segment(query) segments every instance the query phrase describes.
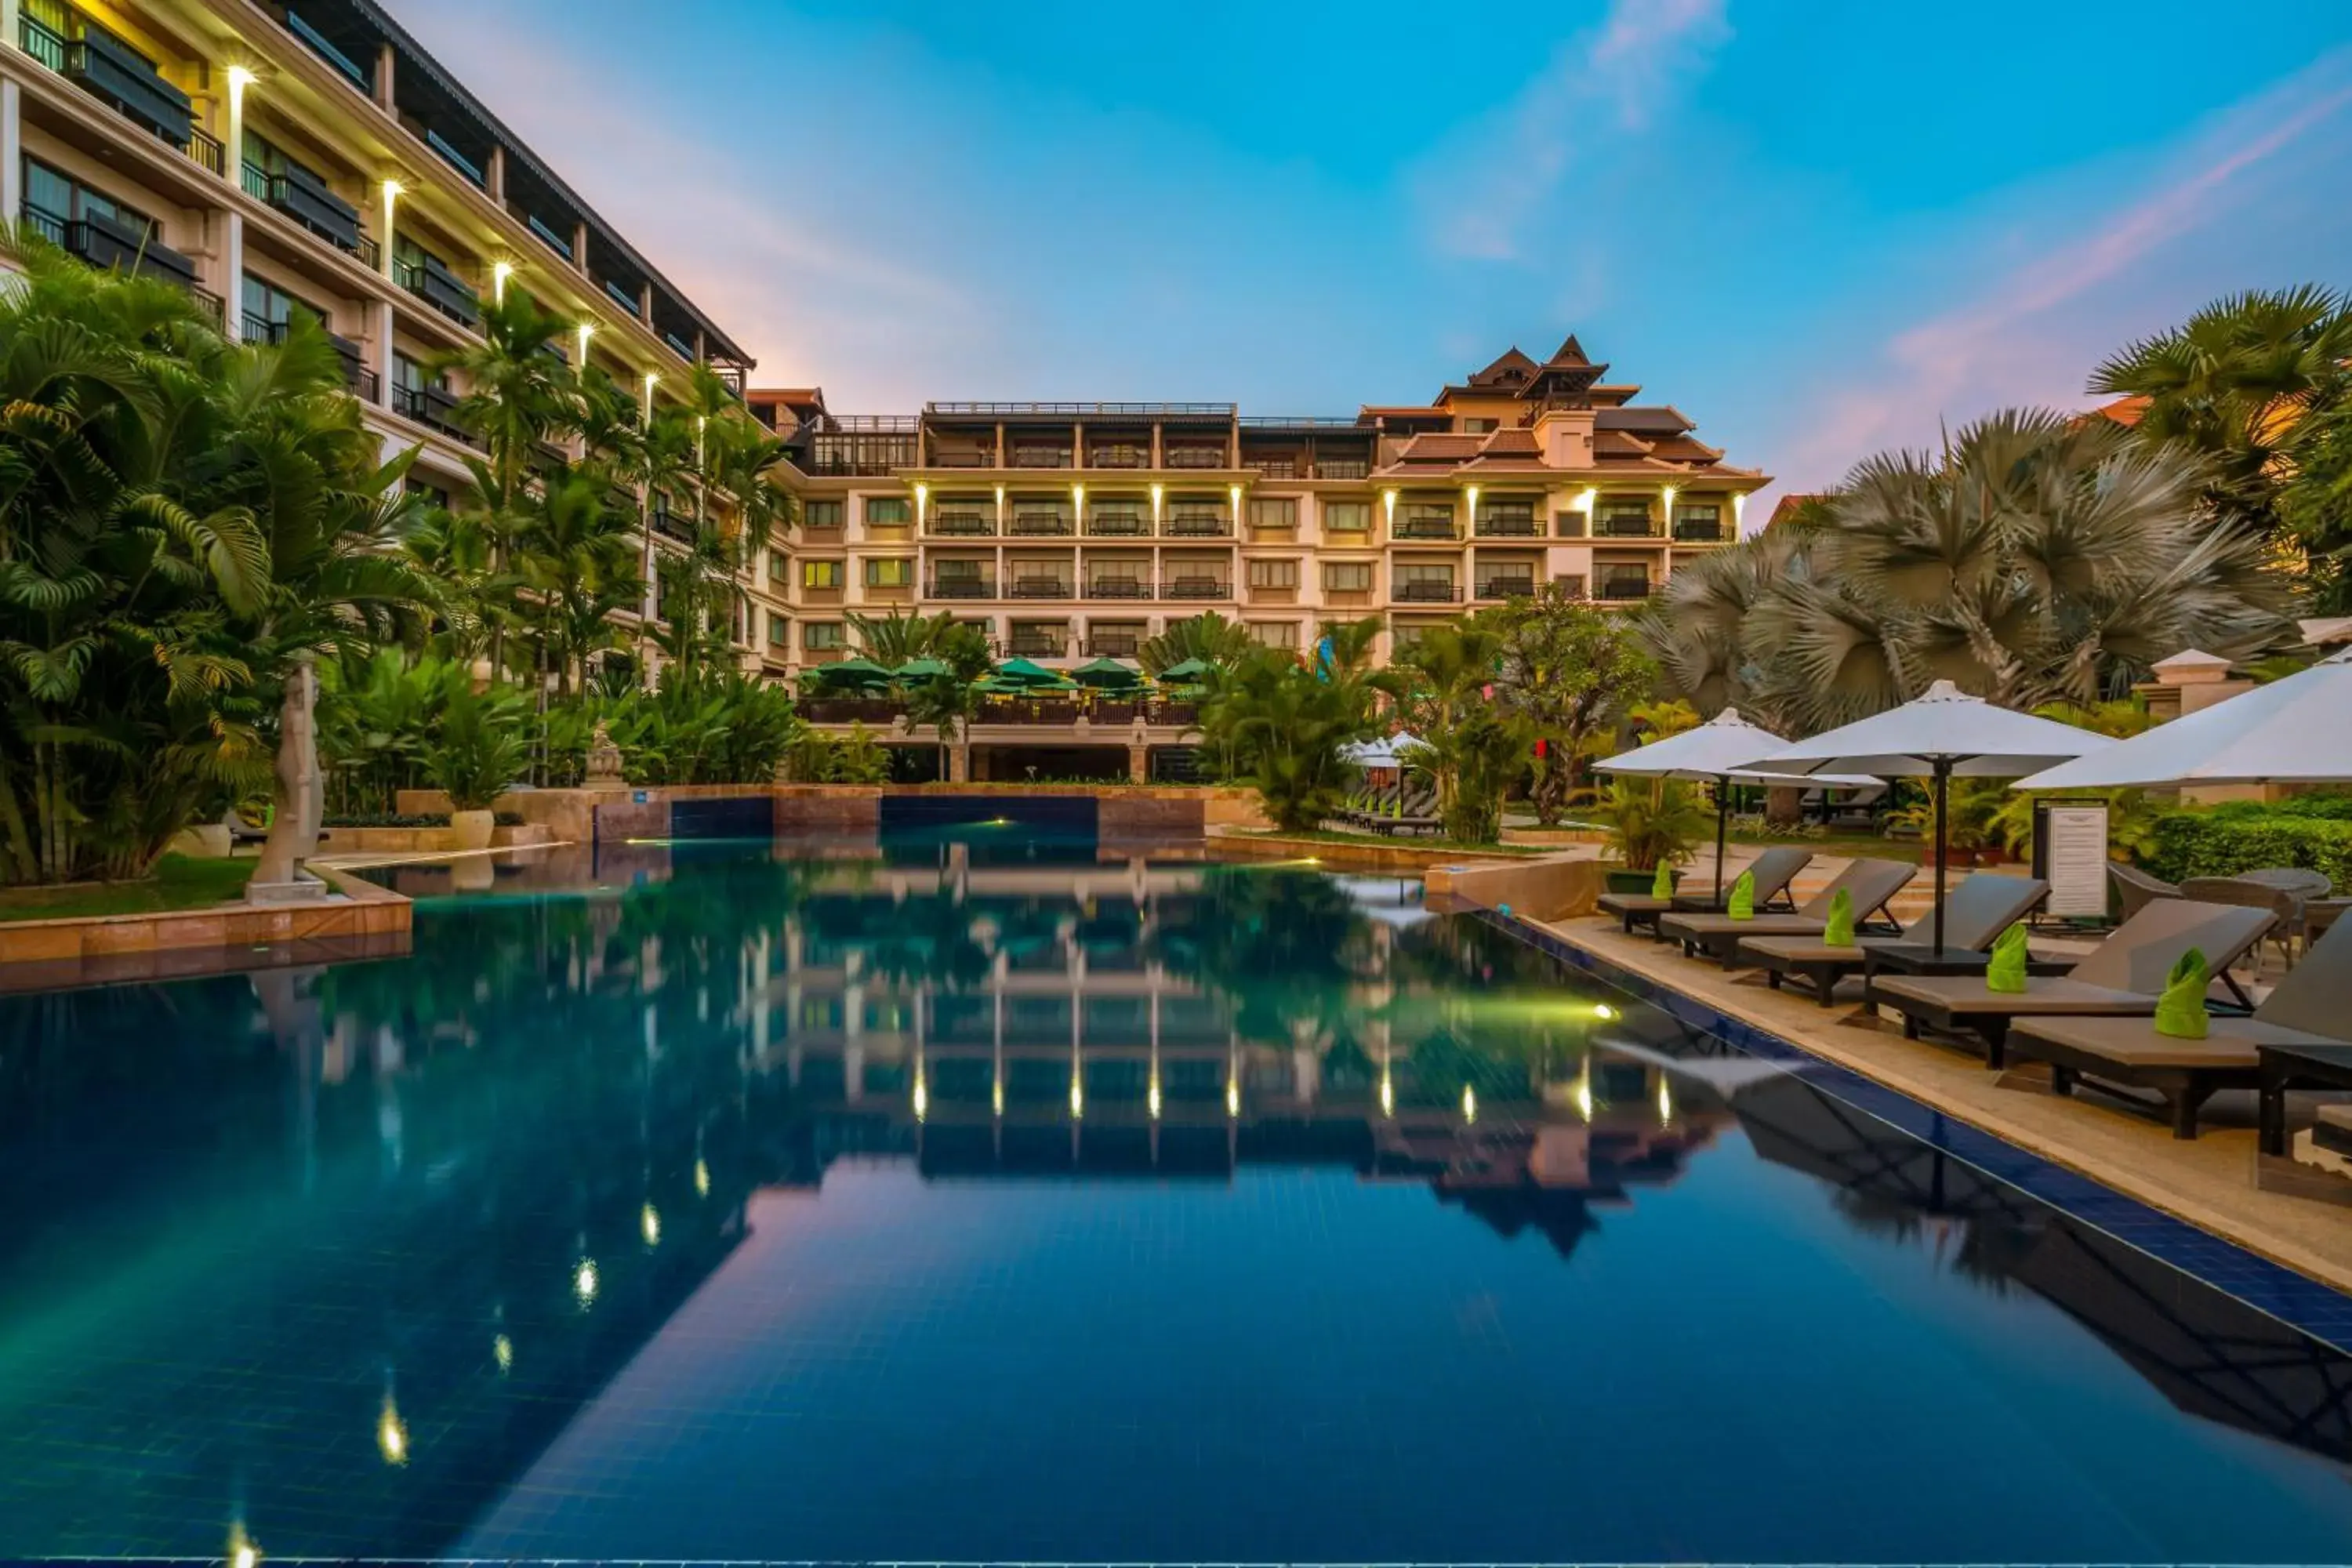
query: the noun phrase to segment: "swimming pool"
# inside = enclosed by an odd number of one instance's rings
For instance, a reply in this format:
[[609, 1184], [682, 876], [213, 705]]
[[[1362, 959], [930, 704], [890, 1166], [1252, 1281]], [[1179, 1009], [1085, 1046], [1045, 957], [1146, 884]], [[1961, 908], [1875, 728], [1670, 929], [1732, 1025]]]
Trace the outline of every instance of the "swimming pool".
[[1745, 1055], [1466, 919], [1429, 914], [1414, 884], [970, 829], [852, 852], [755, 845], [622, 846], [459, 893], [444, 869], [397, 874], [423, 901], [410, 959], [0, 1003], [0, 1553], [308, 1554], [1016, 1560], [2324, 1560], [2352, 1543], [2352, 1364], [2341, 1354], [1877, 1121], [1807, 1076]]

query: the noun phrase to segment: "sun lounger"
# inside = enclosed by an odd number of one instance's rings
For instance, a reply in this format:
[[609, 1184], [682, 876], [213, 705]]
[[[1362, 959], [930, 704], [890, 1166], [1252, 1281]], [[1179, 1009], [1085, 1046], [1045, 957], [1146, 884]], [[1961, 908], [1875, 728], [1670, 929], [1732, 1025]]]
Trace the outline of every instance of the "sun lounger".
[[2215, 973], [2225, 973], [2263, 938], [2274, 921], [2268, 911], [2168, 899], [2151, 901], [2063, 976], [2029, 978], [2023, 993], [1992, 993], [1980, 975], [1890, 975], [1873, 978], [1869, 1001], [1901, 1013], [1906, 1037], [1917, 1039], [1924, 1026], [1946, 1034], [1974, 1033], [1987, 1044], [1989, 1066], [2002, 1067], [2011, 1022], [2031, 1016], [2150, 1016], [2171, 966], [2192, 946], [2204, 953]]
[[[1718, 961], [1726, 970], [1738, 967], [1737, 948], [1742, 940], [1772, 936], [1818, 937], [1826, 926], [1831, 905], [1840, 889], [1850, 892], [1858, 932], [1870, 924], [1894, 895], [1916, 876], [1918, 868], [1910, 863], [1858, 858], [1800, 910], [1792, 914], [1761, 915], [1745, 921], [1715, 913], [1670, 913], [1659, 919], [1660, 936], [1681, 942], [1686, 955], [1703, 953]], [[1891, 933], [1898, 929], [1891, 921], [1880, 922], [1877, 928]]]
[[2008, 1048], [2011, 1058], [2050, 1062], [2053, 1093], [2071, 1094], [2078, 1076], [2154, 1091], [2166, 1100], [2176, 1138], [2194, 1139], [2200, 1108], [2217, 1089], [2260, 1088], [2259, 1047], [2343, 1044], [2352, 1030], [2352, 928], [2338, 924], [2247, 1018], [2214, 1017], [2206, 1040], [2179, 1039], [2157, 1033], [2152, 1017], [2021, 1016], [2011, 1024]]
[[[1784, 847], [1767, 849], [1747, 868], [1754, 875], [1755, 908], [1761, 913], [1776, 909], [1783, 912], [1794, 912], [1795, 905], [1790, 888], [1795, 877], [1812, 858], [1811, 850]], [[1666, 913], [1712, 911], [1718, 907], [1711, 890], [1706, 895], [1678, 893], [1664, 900], [1646, 894], [1608, 894], [1599, 899], [1597, 907], [1604, 913], [1620, 918], [1626, 934], [1644, 926], [1655, 936], [1658, 919]]]
[[[1822, 1007], [1832, 1005], [1837, 982], [1864, 967], [1867, 947], [1895, 942], [1922, 943], [1932, 940], [1935, 916], [1932, 909], [1892, 938], [1864, 938], [1851, 945], [1829, 945], [1816, 937], [1765, 936], [1741, 939], [1737, 957], [1766, 969], [1768, 984], [1778, 990], [1784, 978], [1796, 977], [1811, 984]], [[1980, 950], [2042, 903], [2050, 891], [2046, 880], [1979, 871], [1962, 879], [1948, 895], [1945, 915], [1946, 949]]]

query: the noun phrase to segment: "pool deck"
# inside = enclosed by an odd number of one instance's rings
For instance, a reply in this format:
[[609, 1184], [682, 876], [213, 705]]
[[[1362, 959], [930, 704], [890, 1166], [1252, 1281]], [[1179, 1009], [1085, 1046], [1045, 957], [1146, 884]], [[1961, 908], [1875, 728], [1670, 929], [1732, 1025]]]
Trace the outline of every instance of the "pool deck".
[[2220, 1094], [2207, 1107], [2207, 1131], [2192, 1142], [2175, 1140], [2165, 1123], [2084, 1089], [2070, 1100], [2048, 1094], [2045, 1075], [2028, 1068], [1996, 1075], [1961, 1047], [1904, 1040], [1900, 1027], [1852, 1003], [1823, 1010], [1808, 995], [1768, 989], [1760, 972], [1725, 973], [1642, 936], [1626, 936], [1611, 921], [1580, 918], [1528, 922], [1616, 967], [1680, 993], [2033, 1153], [2338, 1289], [2352, 1293], [2352, 1208], [2257, 1188], [2252, 1095]]

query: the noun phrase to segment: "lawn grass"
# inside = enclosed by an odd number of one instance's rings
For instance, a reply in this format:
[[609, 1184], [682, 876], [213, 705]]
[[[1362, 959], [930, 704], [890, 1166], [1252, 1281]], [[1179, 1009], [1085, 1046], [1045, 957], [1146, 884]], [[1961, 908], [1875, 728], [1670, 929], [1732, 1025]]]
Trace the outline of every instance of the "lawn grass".
[[1305, 840], [1353, 846], [1402, 847], [1448, 852], [1497, 856], [1533, 856], [1552, 853], [1557, 847], [1517, 846], [1507, 844], [1479, 845], [1425, 836], [1381, 834], [1327, 828], [1310, 830], [1241, 829], [1245, 836], [1289, 840]]
[[144, 880], [110, 883], [88, 883], [52, 888], [18, 888], [0, 889], [0, 922], [159, 912], [200, 908], [240, 897], [258, 861], [251, 857], [226, 859], [167, 855], [159, 865], [156, 875]]

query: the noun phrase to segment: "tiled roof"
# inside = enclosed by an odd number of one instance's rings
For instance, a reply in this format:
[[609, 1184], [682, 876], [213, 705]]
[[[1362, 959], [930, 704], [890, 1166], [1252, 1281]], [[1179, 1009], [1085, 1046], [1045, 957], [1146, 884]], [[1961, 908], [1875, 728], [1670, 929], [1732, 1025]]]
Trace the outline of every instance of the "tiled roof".
[[1686, 435], [1676, 434], [1654, 443], [1650, 455], [1662, 459], [1698, 463], [1711, 463], [1720, 458], [1723, 453]]
[[1481, 447], [1481, 437], [1469, 435], [1424, 433], [1413, 437], [1399, 453], [1399, 459], [1405, 462], [1461, 461], [1476, 456]]
[[1594, 449], [1596, 456], [1643, 456], [1651, 452], [1651, 444], [1630, 433], [1621, 430], [1596, 428], [1594, 436]]
[[1539, 455], [1541, 449], [1533, 430], [1521, 426], [1502, 427], [1489, 434], [1485, 440], [1483, 449], [1486, 456], [1524, 455], [1530, 456]]
[[1696, 423], [1671, 405], [1614, 406], [1595, 410], [1596, 427], [1634, 431], [1646, 435], [1680, 433], [1694, 428]]

